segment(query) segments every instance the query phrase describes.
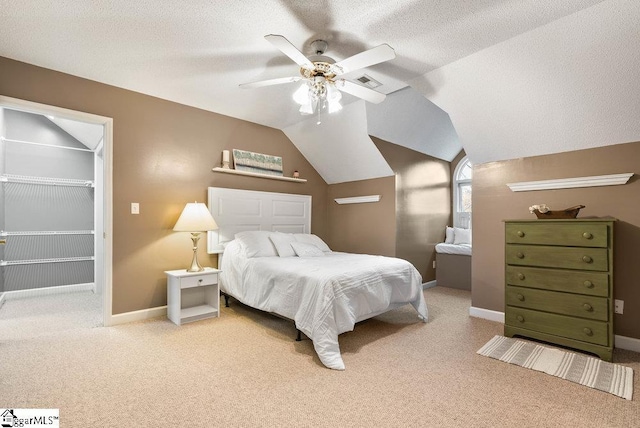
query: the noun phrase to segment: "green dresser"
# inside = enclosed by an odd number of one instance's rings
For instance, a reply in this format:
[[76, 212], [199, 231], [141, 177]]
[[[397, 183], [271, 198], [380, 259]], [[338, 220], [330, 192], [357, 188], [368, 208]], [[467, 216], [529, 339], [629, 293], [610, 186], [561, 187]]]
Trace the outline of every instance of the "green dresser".
[[505, 220], [505, 255], [506, 261], [505, 284], [505, 336], [512, 337], [516, 335], [532, 338], [592, 353], [607, 361], [611, 361], [614, 343], [613, 320], [614, 309], [613, 292], [613, 232], [615, 219], [572, 219], [568, 220]]

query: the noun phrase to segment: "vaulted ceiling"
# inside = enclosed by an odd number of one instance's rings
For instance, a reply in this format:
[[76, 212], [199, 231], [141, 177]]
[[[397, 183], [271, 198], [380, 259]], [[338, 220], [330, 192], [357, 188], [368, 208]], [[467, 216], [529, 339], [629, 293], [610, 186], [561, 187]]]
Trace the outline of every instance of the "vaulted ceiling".
[[[0, 55], [283, 130], [328, 183], [340, 182], [391, 175], [391, 170], [370, 139], [370, 135], [449, 161], [463, 148], [476, 163], [640, 140], [638, 71], [640, 67], [640, 55], [637, 44], [640, 2], [629, 0], [402, 0], [391, 2], [367, 0], [322, 0], [305, 2], [289, 0], [204, 1], [150, 0], [128, 1], [26, 0], [2, 3], [0, 11]], [[301, 115], [291, 97], [299, 83], [243, 90], [237, 85], [261, 79], [298, 75], [299, 67], [264, 39], [266, 34], [281, 34], [306, 55], [312, 54], [310, 43], [318, 38], [328, 41], [327, 56], [340, 60], [386, 42], [395, 49], [396, 59], [345, 75], [352, 82], [364, 73], [383, 84], [375, 89], [389, 95], [384, 102], [375, 106], [345, 94], [343, 111], [317, 120]]]

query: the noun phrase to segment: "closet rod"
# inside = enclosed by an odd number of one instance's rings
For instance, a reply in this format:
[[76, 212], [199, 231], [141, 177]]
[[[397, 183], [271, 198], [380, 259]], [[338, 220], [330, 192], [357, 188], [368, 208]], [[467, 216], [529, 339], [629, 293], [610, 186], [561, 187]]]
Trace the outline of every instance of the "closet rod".
[[0, 266], [7, 266], [22, 265], [35, 264], [58, 263], [72, 262], [87, 261], [94, 261], [93, 255], [88, 257], [80, 257], [60, 258], [42, 259], [24, 260], [8, 261], [0, 260]]
[[9, 139], [4, 137], [0, 137], [0, 140], [9, 142], [34, 145], [56, 148], [72, 150], [88, 152], [93, 152], [93, 150], [86, 148], [81, 148], [64, 146], [60, 146], [42, 143], [26, 141], [21, 140]]
[[0, 182], [7, 182], [27, 184], [36, 184], [60, 186], [77, 187], [94, 187], [94, 182], [90, 180], [69, 179], [45, 177], [26, 176], [10, 174], [2, 174], [0, 177]]
[[65, 235], [88, 235], [95, 234], [94, 230], [74, 230], [70, 231], [13, 231], [15, 232], [0, 231], [0, 236], [6, 237], [7, 236], [42, 236]]

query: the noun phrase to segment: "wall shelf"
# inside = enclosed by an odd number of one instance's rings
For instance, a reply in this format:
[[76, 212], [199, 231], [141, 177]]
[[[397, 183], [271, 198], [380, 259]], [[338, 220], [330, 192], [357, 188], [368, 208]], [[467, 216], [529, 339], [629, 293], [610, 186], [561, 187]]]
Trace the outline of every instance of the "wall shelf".
[[212, 171], [232, 174], [239, 175], [249, 176], [253, 177], [270, 179], [277, 180], [304, 183], [308, 181], [305, 179], [289, 177], [264, 174], [237, 170], [233, 169], [229, 169], [218, 167], [213, 167]]
[[337, 198], [333, 200], [339, 204], [351, 204], [368, 203], [372, 203], [380, 201], [381, 195], [371, 195], [367, 196], [352, 197], [342, 198]]
[[560, 189], [590, 187], [617, 185], [626, 184], [629, 179], [635, 174], [633, 173], [616, 174], [597, 176], [579, 177], [571, 178], [512, 183], [507, 183], [507, 185], [513, 192]]

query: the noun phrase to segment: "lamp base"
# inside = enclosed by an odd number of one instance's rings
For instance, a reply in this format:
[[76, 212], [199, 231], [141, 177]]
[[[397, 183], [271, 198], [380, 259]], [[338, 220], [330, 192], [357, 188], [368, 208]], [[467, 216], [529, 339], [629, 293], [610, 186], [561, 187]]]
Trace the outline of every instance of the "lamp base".
[[187, 270], [187, 272], [200, 272], [205, 269], [198, 263], [197, 256], [198, 242], [200, 238], [200, 232], [192, 232], [191, 237], [193, 244], [193, 256], [192, 260], [191, 265]]

